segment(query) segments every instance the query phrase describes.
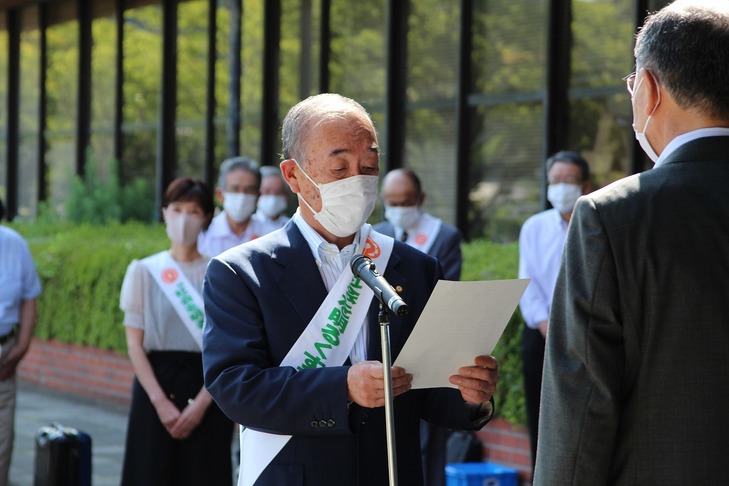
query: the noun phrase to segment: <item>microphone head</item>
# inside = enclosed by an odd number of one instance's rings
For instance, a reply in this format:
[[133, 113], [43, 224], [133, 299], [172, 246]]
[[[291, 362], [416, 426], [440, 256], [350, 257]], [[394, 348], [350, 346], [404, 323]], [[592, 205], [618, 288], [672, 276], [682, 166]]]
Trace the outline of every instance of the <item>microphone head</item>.
[[353, 274], [356, 276], [361, 278], [361, 273], [364, 268], [372, 268], [374, 271], [374, 265], [373, 261], [369, 258], [361, 254], [356, 254], [352, 256], [350, 262], [350, 266]]

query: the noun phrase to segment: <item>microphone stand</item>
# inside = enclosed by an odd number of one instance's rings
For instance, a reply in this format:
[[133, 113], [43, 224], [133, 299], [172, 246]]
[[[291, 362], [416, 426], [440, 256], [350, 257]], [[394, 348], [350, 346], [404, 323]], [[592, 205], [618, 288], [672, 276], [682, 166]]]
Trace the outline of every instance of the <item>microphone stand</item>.
[[384, 376], [385, 408], [386, 430], [388, 460], [389, 486], [397, 486], [397, 471], [394, 420], [392, 380], [391, 361], [391, 353], [389, 329], [389, 320], [387, 309], [380, 300], [378, 319], [380, 326], [382, 357], [382, 361]]

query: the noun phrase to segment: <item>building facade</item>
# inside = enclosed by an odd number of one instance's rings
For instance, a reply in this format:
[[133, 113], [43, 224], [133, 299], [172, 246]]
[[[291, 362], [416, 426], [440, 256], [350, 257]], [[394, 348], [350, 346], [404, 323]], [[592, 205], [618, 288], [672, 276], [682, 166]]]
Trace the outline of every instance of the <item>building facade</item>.
[[621, 78], [633, 70], [633, 36], [648, 11], [663, 7], [665, 0], [3, 0], [0, 4], [0, 193], [11, 217], [34, 218], [43, 210], [61, 216], [75, 177], [118, 178], [122, 186], [144, 183], [150, 199], [158, 202], [167, 183], [176, 176], [198, 177], [215, 184], [219, 163], [227, 156], [245, 154], [269, 165], [280, 161], [280, 121], [290, 106], [313, 93], [336, 92], [357, 99], [371, 112], [380, 134], [383, 171], [407, 165], [420, 173], [428, 195], [427, 210], [460, 227], [467, 236], [515, 240], [522, 221], [545, 205], [543, 159], [561, 149], [579, 150], [591, 164], [598, 187], [648, 166], [634, 139], [629, 97]]

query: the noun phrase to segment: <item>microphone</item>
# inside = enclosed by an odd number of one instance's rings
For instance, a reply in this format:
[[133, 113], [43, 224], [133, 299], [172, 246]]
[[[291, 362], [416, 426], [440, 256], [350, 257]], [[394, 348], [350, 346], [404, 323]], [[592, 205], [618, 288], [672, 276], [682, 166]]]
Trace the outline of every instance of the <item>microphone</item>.
[[361, 254], [355, 254], [352, 258], [350, 262], [351, 269], [354, 275], [362, 280], [366, 285], [372, 289], [382, 304], [394, 312], [397, 316], [403, 316], [407, 314], [408, 310], [407, 304], [403, 301], [395, 290], [380, 273], [379, 274], [373, 261], [369, 258]]

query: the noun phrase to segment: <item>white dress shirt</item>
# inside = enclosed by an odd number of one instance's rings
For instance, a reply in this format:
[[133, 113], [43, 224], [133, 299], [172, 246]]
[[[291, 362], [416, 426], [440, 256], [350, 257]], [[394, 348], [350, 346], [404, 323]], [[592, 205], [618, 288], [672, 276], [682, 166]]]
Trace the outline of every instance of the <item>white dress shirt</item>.
[[[330, 291], [350, 261], [352, 257], [361, 247], [362, 229], [358, 230], [352, 244], [346, 246], [340, 251], [336, 245], [327, 242], [303, 219], [298, 209], [291, 219], [297, 226], [310, 248], [327, 290]], [[350, 359], [353, 364], [367, 359], [367, 344], [369, 335], [367, 322], [365, 321], [350, 353]]]
[[531, 278], [530, 282], [520, 301], [520, 309], [526, 323], [530, 328], [537, 329], [539, 322], [548, 320], [552, 298], [559, 270], [568, 227], [567, 223], [556, 209], [550, 209], [531, 216], [522, 226], [519, 239], [519, 278]]

